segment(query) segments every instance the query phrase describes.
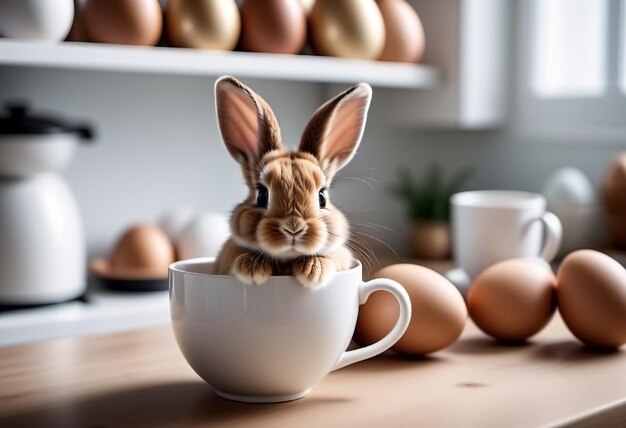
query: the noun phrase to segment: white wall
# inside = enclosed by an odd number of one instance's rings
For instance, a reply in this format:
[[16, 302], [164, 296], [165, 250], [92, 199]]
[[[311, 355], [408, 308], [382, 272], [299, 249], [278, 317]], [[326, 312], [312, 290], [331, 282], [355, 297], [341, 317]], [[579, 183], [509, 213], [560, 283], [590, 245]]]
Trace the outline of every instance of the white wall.
[[[116, 235], [133, 222], [152, 221], [166, 209], [182, 205], [227, 213], [244, 194], [238, 166], [227, 155], [217, 132], [212, 91], [213, 79], [183, 77], [0, 68], [0, 102], [18, 99], [28, 100], [38, 110], [54, 110], [71, 117], [92, 119], [98, 129], [97, 142], [81, 148], [66, 175], [82, 209], [91, 255], [102, 254], [109, 250]], [[540, 141], [530, 141], [523, 129], [518, 129], [515, 124], [499, 131], [412, 130], [391, 128], [379, 119], [381, 111], [393, 108], [393, 92], [375, 90], [370, 118], [361, 149], [353, 163], [346, 168], [331, 197], [352, 219], [374, 223], [391, 229], [372, 230], [368, 227], [359, 227], [360, 231], [371, 232], [402, 254], [407, 252], [407, 223], [402, 205], [388, 195], [387, 189], [399, 164], [409, 164], [419, 173], [431, 162], [441, 162], [448, 172], [467, 165], [474, 166], [478, 173], [469, 187], [538, 190], [552, 171], [561, 166], [574, 166], [583, 170], [598, 186], [613, 156], [621, 150], [626, 150], [626, 139], [599, 137], [582, 144], [580, 137], [571, 143], [566, 135], [546, 137]], [[248, 81], [273, 107], [282, 124], [285, 141], [296, 144], [302, 128], [313, 111], [322, 101], [326, 91], [321, 85], [281, 82]], [[360, 180], [371, 181], [376, 180], [371, 188]], [[383, 251], [383, 258], [391, 254]]]

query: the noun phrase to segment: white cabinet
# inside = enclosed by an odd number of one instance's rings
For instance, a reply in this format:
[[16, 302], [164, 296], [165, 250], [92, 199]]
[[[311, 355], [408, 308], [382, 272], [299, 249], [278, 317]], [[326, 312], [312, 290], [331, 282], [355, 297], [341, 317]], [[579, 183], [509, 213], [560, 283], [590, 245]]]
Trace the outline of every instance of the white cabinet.
[[512, 32], [511, 5], [510, 0], [409, 0], [423, 21], [426, 37], [426, 51], [424, 62], [441, 71], [441, 83], [428, 91], [404, 91], [393, 99], [394, 108], [390, 113], [390, 122], [405, 125], [436, 127], [487, 128], [500, 126], [506, 121], [509, 97]]

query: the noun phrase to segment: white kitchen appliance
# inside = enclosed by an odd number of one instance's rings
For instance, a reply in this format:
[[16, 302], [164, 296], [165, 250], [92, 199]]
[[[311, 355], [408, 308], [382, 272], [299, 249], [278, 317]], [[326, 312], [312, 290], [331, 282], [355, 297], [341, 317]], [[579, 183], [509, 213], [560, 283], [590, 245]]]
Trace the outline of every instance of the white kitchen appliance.
[[33, 305], [55, 303], [73, 299], [83, 294], [86, 286], [86, 249], [79, 210], [71, 190], [58, 172], [69, 164], [78, 142], [92, 139], [91, 129], [86, 126], [73, 126], [53, 117], [31, 116], [24, 106], [12, 106], [7, 109], [7, 115], [0, 115], [0, 305], [5, 306]]

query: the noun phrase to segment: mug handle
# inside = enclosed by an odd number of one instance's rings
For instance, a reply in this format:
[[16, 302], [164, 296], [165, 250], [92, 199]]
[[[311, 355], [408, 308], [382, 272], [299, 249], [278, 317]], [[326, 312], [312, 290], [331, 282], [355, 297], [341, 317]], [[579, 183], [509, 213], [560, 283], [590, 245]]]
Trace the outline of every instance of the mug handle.
[[543, 259], [547, 262], [551, 262], [557, 254], [561, 244], [562, 236], [562, 225], [558, 217], [551, 212], [547, 212], [537, 220], [541, 221], [545, 225], [546, 236], [543, 249], [539, 257]]
[[363, 283], [359, 287], [359, 305], [364, 304], [372, 292], [381, 290], [389, 292], [395, 297], [400, 306], [399, 316], [398, 320], [391, 331], [384, 337], [378, 341], [362, 348], [346, 351], [342, 354], [333, 370], [339, 369], [375, 356], [387, 350], [399, 340], [408, 327], [411, 317], [411, 304], [409, 296], [405, 289], [398, 283], [390, 279], [380, 278]]

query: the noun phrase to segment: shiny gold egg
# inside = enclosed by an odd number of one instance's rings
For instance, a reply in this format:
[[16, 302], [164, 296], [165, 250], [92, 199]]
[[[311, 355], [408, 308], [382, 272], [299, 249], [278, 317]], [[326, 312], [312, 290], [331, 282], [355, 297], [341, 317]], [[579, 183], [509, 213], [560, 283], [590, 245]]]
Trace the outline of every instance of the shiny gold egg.
[[213, 50], [232, 50], [236, 46], [240, 33], [241, 25], [238, 7], [234, 0], [169, 0], [166, 11], [166, 21], [168, 33], [172, 43], [177, 46]]
[[311, 42], [315, 52], [322, 55], [359, 59], [367, 59], [371, 60], [378, 59], [382, 53], [385, 41], [385, 25], [380, 11], [374, 0], [316, 0], [309, 17], [310, 23]]
[[425, 38], [422, 23], [414, 9], [404, 0], [377, 0], [377, 4], [380, 9], [385, 25], [386, 33], [385, 44], [381, 55], [379, 59], [383, 61], [405, 62], [414, 63], [419, 61], [423, 56], [425, 49]]

